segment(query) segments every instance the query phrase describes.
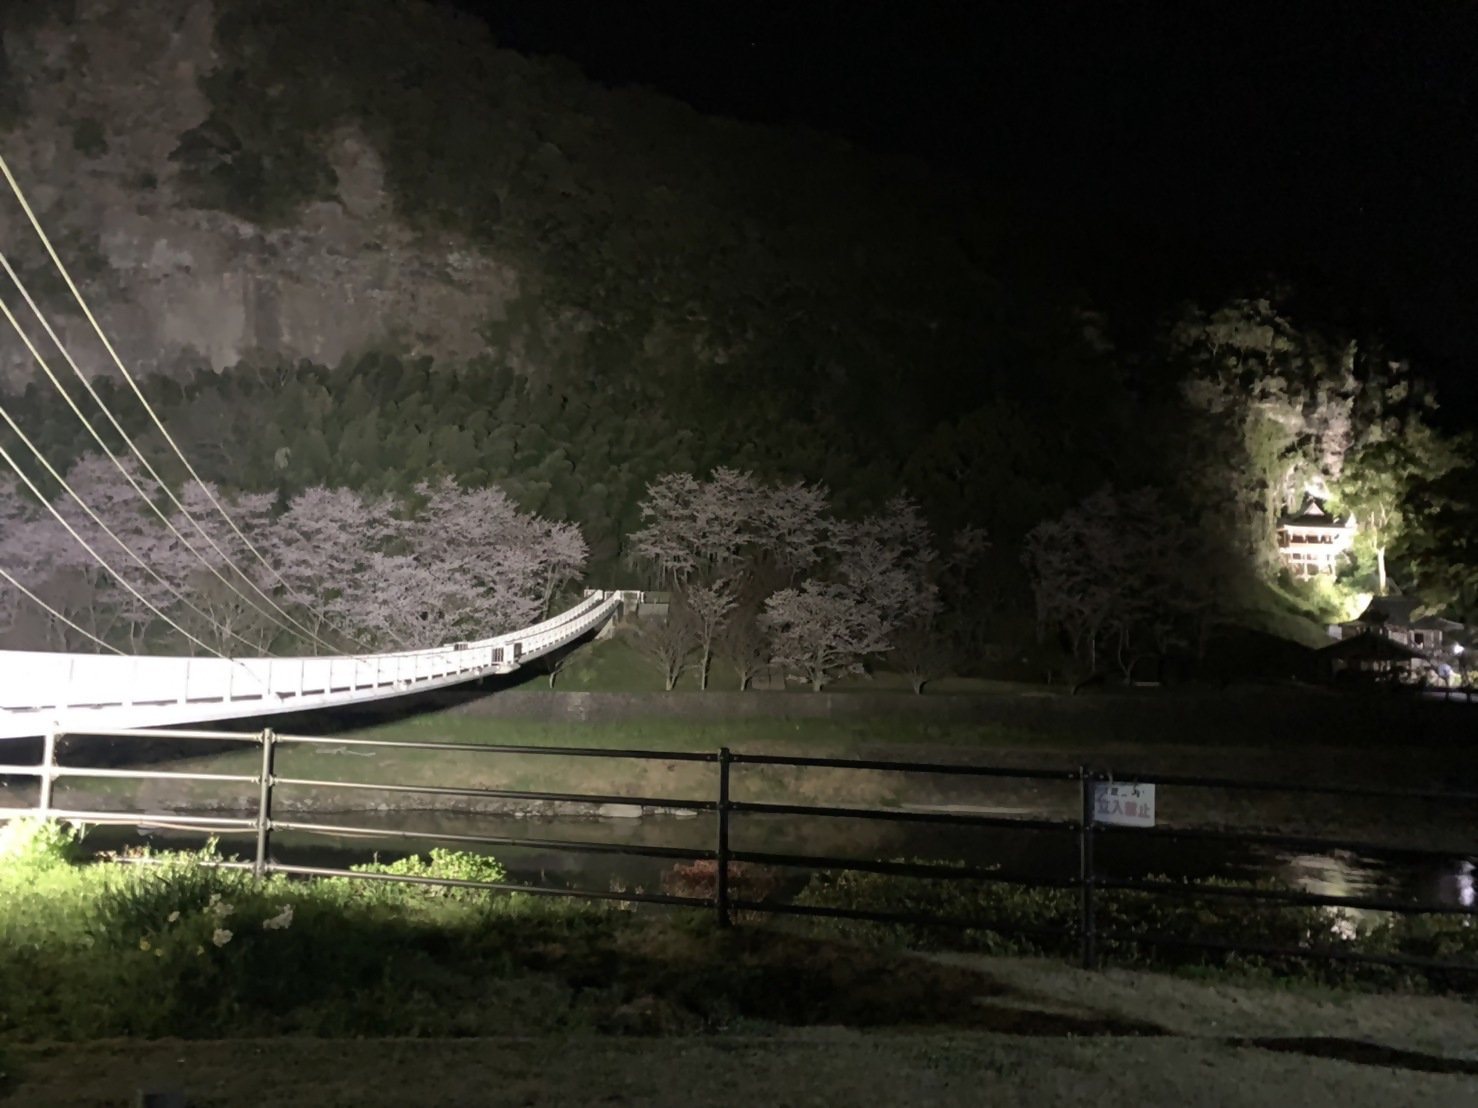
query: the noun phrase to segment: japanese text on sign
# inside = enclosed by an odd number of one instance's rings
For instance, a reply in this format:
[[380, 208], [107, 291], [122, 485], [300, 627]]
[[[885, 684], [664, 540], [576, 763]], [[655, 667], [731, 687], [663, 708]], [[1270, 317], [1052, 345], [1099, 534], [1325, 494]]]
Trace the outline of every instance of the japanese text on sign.
[[1097, 823], [1142, 827], [1153, 827], [1155, 823], [1155, 786], [1151, 784], [1122, 782], [1094, 782], [1094, 818]]

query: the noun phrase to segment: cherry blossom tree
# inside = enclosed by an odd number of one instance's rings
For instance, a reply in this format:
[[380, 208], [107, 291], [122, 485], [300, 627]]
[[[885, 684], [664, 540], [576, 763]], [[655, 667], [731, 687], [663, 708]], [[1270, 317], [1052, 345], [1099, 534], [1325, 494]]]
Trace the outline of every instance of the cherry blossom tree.
[[[464, 489], [450, 479], [420, 484], [415, 491], [418, 505], [394, 518], [385, 501], [368, 501], [357, 508], [341, 503], [342, 520], [361, 531], [365, 552], [355, 556], [348, 544], [336, 556], [334, 571], [317, 570], [310, 555], [305, 555], [303, 570], [305, 584], [317, 572], [347, 574], [342, 585], [333, 588], [335, 612], [357, 633], [379, 644], [423, 647], [487, 637], [538, 622], [558, 594], [582, 574], [589, 550], [577, 526], [520, 513], [512, 500], [498, 487]], [[290, 547], [294, 540], [282, 538], [279, 543]]]
[[[242, 536], [269, 534], [272, 525], [275, 496], [270, 493], [242, 493], [230, 498], [213, 485], [189, 481], [178, 495], [184, 511], [176, 510], [170, 518], [178, 534], [162, 554], [166, 567], [180, 575], [195, 608], [176, 611], [175, 618], [181, 627], [213, 649], [228, 656], [263, 654], [282, 630], [292, 630], [265, 595], [272, 586], [271, 575], [253, 555]], [[229, 514], [231, 523], [214, 506], [218, 502]]]
[[774, 663], [803, 675], [814, 691], [819, 691], [828, 683], [845, 674], [862, 672], [862, 657], [889, 650], [887, 623], [876, 605], [846, 585], [807, 581], [798, 588], [781, 589], [765, 602], [763, 622], [772, 639]]
[[[260, 548], [272, 566], [297, 619], [320, 640], [336, 640], [335, 627], [358, 623], [363, 608], [373, 603], [375, 590], [367, 570], [369, 559], [399, 532], [393, 504], [388, 497], [367, 497], [353, 491], [316, 486], [297, 494], [267, 530]], [[313, 639], [307, 645], [316, 652], [322, 647]]]
[[836, 556], [839, 577], [860, 601], [873, 607], [885, 629], [939, 610], [938, 587], [934, 579], [938, 554], [934, 548], [931, 532], [917, 505], [905, 496], [890, 500], [882, 513], [855, 522], [840, 521], [833, 525], [831, 543]]
[[578, 525], [573, 523], [543, 520], [536, 517], [528, 522], [534, 554], [541, 568], [541, 593], [538, 611], [542, 619], [551, 615], [554, 599], [569, 586], [582, 577], [589, 558], [589, 547]]
[[716, 639], [737, 602], [730, 588], [721, 583], [715, 585], [693, 586], [682, 595], [681, 602], [690, 614], [698, 644], [699, 655], [698, 668], [701, 691], [707, 691], [709, 672]]
[[758, 545], [769, 554], [775, 565], [792, 581], [795, 575], [808, 569], [818, 562], [824, 553], [828, 524], [829, 497], [825, 487], [797, 481], [769, 490], [760, 508]]
[[640, 507], [645, 526], [629, 537], [632, 558], [653, 568], [662, 581], [682, 585], [694, 580], [709, 584], [771, 565], [779, 568], [785, 581], [817, 561], [823, 549], [827, 495], [823, 488], [798, 482], [768, 489], [747, 472], [721, 467], [706, 481], [685, 473], [666, 474], [652, 482]]
[[1176, 647], [1193, 647], [1199, 652], [1221, 611], [1220, 594], [1231, 568], [1212, 548], [1205, 534], [1177, 517], [1153, 488], [1121, 494], [1105, 488], [1053, 520], [1043, 522], [1028, 535], [1023, 557], [1031, 574], [1041, 631], [1062, 631], [1088, 676], [1098, 673], [1101, 652], [1107, 647], [1127, 680], [1137, 661], [1150, 651], [1164, 653]]
[[107, 612], [105, 619], [93, 618], [93, 629], [124, 624], [130, 650], [140, 650], [163, 613], [181, 609], [190, 597], [180, 574], [170, 572], [169, 557], [176, 544], [156, 509], [163, 492], [132, 456], [114, 461], [98, 453], [80, 457], [67, 474], [68, 485], [88, 510], [63, 492], [53, 502], [57, 511], [107, 563], [106, 570], [78, 546], [78, 562], [88, 564], [84, 574], [96, 596], [98, 608]]

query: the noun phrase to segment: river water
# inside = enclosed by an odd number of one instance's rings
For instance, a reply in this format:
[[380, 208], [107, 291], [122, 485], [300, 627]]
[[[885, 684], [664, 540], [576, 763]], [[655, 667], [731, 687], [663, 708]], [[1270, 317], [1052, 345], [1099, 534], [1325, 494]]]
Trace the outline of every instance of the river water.
[[[1227, 841], [1179, 841], [1120, 832], [1095, 836], [1095, 869], [1100, 878], [1275, 879], [1323, 895], [1375, 897], [1400, 902], [1474, 906], [1478, 856], [1439, 858], [1391, 849], [1372, 855], [1343, 852], [1311, 854]], [[737, 814], [730, 819], [733, 850], [849, 858], [963, 862], [972, 866], [996, 866], [1003, 877], [1039, 880], [1074, 878], [1078, 867], [1078, 838], [1067, 832], [906, 825], [854, 819]], [[464, 812], [366, 812], [295, 816], [295, 822], [360, 826], [371, 834], [345, 835], [274, 831], [271, 842], [275, 862], [342, 868], [378, 856], [383, 862], [457, 843], [401, 837], [385, 832], [418, 832], [708, 850], [715, 844], [714, 817], [573, 818], [527, 819]], [[672, 861], [605, 853], [593, 854], [538, 847], [509, 848], [468, 845], [464, 848], [496, 856], [516, 882], [562, 889], [660, 891], [662, 874]], [[202, 833], [154, 827], [93, 827], [87, 841], [98, 850], [148, 842], [158, 847], [189, 848], [200, 845]], [[254, 837], [234, 834], [222, 837], [221, 851], [252, 857]]]

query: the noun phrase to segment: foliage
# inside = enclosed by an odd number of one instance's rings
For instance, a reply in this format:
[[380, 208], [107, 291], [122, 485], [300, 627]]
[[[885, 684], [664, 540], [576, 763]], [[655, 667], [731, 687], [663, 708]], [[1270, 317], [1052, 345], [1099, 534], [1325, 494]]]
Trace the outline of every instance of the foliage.
[[[676, 863], [662, 873], [661, 890], [665, 895], [703, 900], [711, 904], [716, 903], [718, 870], [717, 861], [699, 860], [691, 863]], [[757, 903], [768, 901], [776, 895], [784, 884], [782, 870], [752, 863], [732, 862], [728, 866], [728, 893], [730, 900]], [[756, 922], [764, 920], [768, 914], [758, 911], [734, 911], [731, 918], [735, 920]]]
[[[463, 851], [433, 848], [427, 860], [415, 855], [390, 863], [373, 862], [350, 867], [357, 872], [429, 879], [496, 884], [505, 883], [508, 878], [507, 871], [496, 859]], [[364, 882], [360, 887], [371, 890], [379, 898], [422, 898], [477, 902], [484, 902], [495, 890], [400, 882]]]
[[[1101, 890], [1096, 897], [1097, 931], [1126, 937], [1099, 941], [1101, 954], [1120, 965], [1187, 970], [1221, 969], [1244, 973], [1291, 975], [1333, 985], [1452, 987], [1463, 975], [1440, 970], [1420, 971], [1316, 958], [1311, 952], [1327, 951], [1449, 959], [1473, 964], [1478, 957], [1478, 931], [1464, 919], [1447, 916], [1382, 916], [1374, 925], [1357, 926], [1337, 908], [1276, 904], [1220, 895]], [[815, 923], [824, 932], [914, 949], [951, 949], [993, 954], [1049, 953], [1076, 956], [1079, 903], [1077, 891], [957, 878], [908, 877], [843, 871], [819, 873], [798, 899], [799, 904], [957, 922], [953, 927], [831, 919]], [[1291, 891], [1274, 879], [1245, 884], [1211, 877], [1199, 885], [1252, 888], [1275, 893]], [[1218, 944], [1287, 948], [1288, 954], [1241, 952], [1218, 948]], [[1206, 945], [1137, 942], [1127, 936], [1186, 938]], [[1030, 934], [1031, 929], [1061, 934]]]
[[[951, 949], [994, 954], [1028, 954], [1069, 950], [1068, 942], [1019, 934], [1021, 929], [1062, 927], [1074, 917], [1076, 898], [1072, 891], [1035, 888], [1001, 882], [983, 882], [966, 878], [905, 877], [852, 871], [820, 872], [796, 900], [800, 905], [919, 918], [919, 923], [880, 923], [841, 919], [818, 919], [816, 926], [826, 932], [923, 950]], [[953, 928], [928, 924], [930, 920], [953, 921]], [[929, 864], [918, 859], [910, 864]]]
[[13, 873], [37, 873], [74, 864], [81, 859], [85, 826], [34, 817], [11, 818], [0, 825], [0, 869]]
[[1214, 620], [1225, 613], [1224, 595], [1233, 585], [1232, 576], [1205, 533], [1178, 518], [1155, 489], [1147, 488], [1122, 495], [1106, 487], [1054, 520], [1042, 522], [1027, 537], [1024, 558], [1031, 572], [1041, 634], [1065, 634], [1086, 675], [1098, 673], [1101, 653], [1110, 650], [1126, 680], [1132, 675], [1136, 659], [1150, 653], [1163, 655], [1173, 648], [1203, 650]]
[[1478, 513], [1478, 474], [1469, 442], [1464, 444], [1464, 463], [1437, 477], [1430, 477], [1417, 483], [1411, 492], [1408, 510], [1415, 517], [1399, 544], [1398, 555], [1427, 604], [1439, 610], [1446, 609], [1467, 625], [1478, 624]]
[[782, 589], [766, 600], [762, 621], [771, 642], [775, 664], [801, 675], [815, 692], [842, 675], [862, 672], [862, 657], [888, 650], [888, 627], [880, 613], [871, 604], [842, 585], [807, 580], [798, 588]]
[[1336, 506], [1352, 515], [1376, 558], [1376, 593], [1383, 596], [1387, 591], [1387, 550], [1405, 537], [1413, 494], [1419, 486], [1432, 484], [1462, 464], [1458, 448], [1418, 420], [1410, 420], [1406, 426], [1364, 446], [1352, 456], [1338, 486]]
[[[66, 474], [72, 495], [59, 495], [47, 511], [0, 490], [0, 556], [18, 578], [64, 618], [39, 611], [30, 613], [62, 649], [96, 649], [95, 637], [127, 644], [132, 653], [159, 643], [180, 648], [171, 631], [187, 636], [191, 650], [263, 654], [284, 635], [313, 650], [343, 632], [356, 644], [423, 647], [492, 635], [533, 623], [549, 614], [550, 604], [582, 571], [589, 551], [577, 527], [521, 513], [498, 488], [464, 489], [451, 479], [416, 484], [408, 501], [315, 487], [296, 495], [279, 514], [272, 493], [227, 493], [192, 479], [175, 495], [132, 464], [117, 466], [97, 455], [86, 455]], [[0, 621], [12, 622], [20, 605], [16, 589], [0, 589]], [[225, 505], [230, 522], [214, 509]]]
[[107, 153], [109, 146], [106, 133], [101, 123], [93, 117], [84, 117], [75, 124], [72, 131], [72, 144], [77, 151], [90, 158], [97, 158]]

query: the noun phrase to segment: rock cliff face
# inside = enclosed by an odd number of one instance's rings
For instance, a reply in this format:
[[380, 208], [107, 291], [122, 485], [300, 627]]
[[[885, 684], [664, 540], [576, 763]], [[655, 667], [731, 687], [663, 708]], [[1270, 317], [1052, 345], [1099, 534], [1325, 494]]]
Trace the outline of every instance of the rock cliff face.
[[[209, 112], [197, 80], [214, 67], [214, 6], [206, 0], [76, 0], [71, 9], [8, 28], [4, 38], [4, 77], [19, 98], [11, 129], [0, 140], [0, 149], [108, 335], [131, 370], [182, 375], [204, 368], [224, 369], [245, 358], [306, 359], [329, 365], [372, 346], [450, 358], [468, 358], [483, 345], [478, 332], [518, 295], [521, 275], [511, 266], [447, 237], [414, 233], [396, 216], [384, 188], [379, 153], [354, 129], [344, 129], [332, 139], [331, 160], [337, 179], [336, 198], [308, 206], [290, 228], [267, 229], [219, 212], [197, 210], [184, 201], [171, 151]], [[49, 265], [19, 206], [6, 189], [0, 192], [0, 248], [18, 267], [84, 371], [106, 371], [107, 355]], [[31, 374], [30, 356], [9, 328], [0, 323], [0, 379], [11, 387]], [[9, 282], [0, 275], [6, 302], [15, 302]]]

